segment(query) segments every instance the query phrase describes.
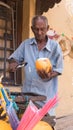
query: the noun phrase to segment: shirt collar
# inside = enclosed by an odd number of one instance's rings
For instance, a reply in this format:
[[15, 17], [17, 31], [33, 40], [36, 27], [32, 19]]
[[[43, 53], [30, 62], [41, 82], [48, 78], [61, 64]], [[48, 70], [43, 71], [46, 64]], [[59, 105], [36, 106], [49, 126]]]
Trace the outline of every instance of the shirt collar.
[[48, 51], [51, 51], [51, 43], [50, 45], [51, 41], [48, 37], [48, 39], [47, 43], [45, 47]]
[[[51, 47], [50, 43], [51, 41], [48, 37], [47, 43], [45, 47], [48, 51], [51, 51]], [[32, 38], [30, 43], [31, 45], [36, 44], [38, 43], [36, 41], [35, 38]]]
[[38, 43], [36, 41], [35, 38], [32, 38], [30, 43], [31, 45], [36, 44]]

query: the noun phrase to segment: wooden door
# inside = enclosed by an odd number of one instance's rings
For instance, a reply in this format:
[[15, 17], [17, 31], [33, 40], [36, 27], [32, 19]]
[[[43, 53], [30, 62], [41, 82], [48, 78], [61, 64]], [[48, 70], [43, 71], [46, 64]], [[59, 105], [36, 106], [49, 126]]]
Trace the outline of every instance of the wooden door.
[[[22, 5], [23, 1], [21, 0], [10, 0], [12, 1], [8, 0], [1, 0], [0, 3], [0, 72], [4, 74], [3, 84], [4, 83], [5, 83], [13, 85], [21, 84], [22, 83], [21, 70], [18, 70], [18, 71], [14, 73], [6, 72], [8, 66], [8, 62], [7, 59], [12, 52], [18, 47], [22, 40], [22, 15], [23, 3]], [[20, 77], [18, 76], [19, 74], [20, 76]]]

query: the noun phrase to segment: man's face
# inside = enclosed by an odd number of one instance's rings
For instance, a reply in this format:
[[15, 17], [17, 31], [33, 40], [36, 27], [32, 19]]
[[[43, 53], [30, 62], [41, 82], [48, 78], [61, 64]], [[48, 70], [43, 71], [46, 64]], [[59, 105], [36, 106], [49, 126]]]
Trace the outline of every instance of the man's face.
[[34, 26], [32, 27], [31, 27], [36, 39], [39, 40], [44, 40], [47, 32], [48, 31], [48, 27], [45, 22], [41, 19], [40, 19], [36, 21]]

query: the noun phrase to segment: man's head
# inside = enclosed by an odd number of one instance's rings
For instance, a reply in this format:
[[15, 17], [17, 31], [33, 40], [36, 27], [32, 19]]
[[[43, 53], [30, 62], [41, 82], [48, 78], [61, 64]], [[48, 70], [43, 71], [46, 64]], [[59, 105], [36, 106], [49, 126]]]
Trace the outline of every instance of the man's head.
[[39, 16], [37, 16], [33, 17], [32, 21], [32, 25], [31, 28], [35, 36], [36, 40], [44, 40], [49, 27], [48, 25], [48, 21], [46, 17], [41, 15]]

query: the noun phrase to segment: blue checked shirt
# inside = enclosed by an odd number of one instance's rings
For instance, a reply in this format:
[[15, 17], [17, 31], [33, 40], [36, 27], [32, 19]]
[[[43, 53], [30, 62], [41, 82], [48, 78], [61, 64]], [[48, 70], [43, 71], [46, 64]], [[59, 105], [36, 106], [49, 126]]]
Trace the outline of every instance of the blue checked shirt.
[[[22, 89], [23, 92], [32, 92], [37, 93], [41, 95], [45, 95], [47, 98], [48, 99], [44, 102], [40, 102], [40, 105], [43, 106], [45, 102], [46, 102], [50, 99], [54, 97], [57, 93], [58, 89], [58, 76], [57, 76], [53, 78], [49, 81], [43, 81], [39, 76], [37, 73], [35, 66], [35, 63], [36, 59], [40, 58], [45, 57], [49, 58], [52, 64], [53, 70], [54, 71], [59, 72], [61, 75], [63, 68], [63, 58], [62, 51], [60, 45], [56, 41], [49, 39], [48, 40], [46, 46], [40, 51], [38, 50], [37, 43], [35, 39], [36, 38], [30, 38], [32, 39], [28, 39], [22, 42], [20, 45], [15, 51], [9, 58], [9, 59], [12, 58], [16, 59], [19, 63], [20, 62], [24, 61], [28, 63], [24, 68], [25, 76], [24, 83]], [[55, 108], [53, 108], [49, 111], [50, 115], [55, 115], [55, 111], [54, 113]]]

